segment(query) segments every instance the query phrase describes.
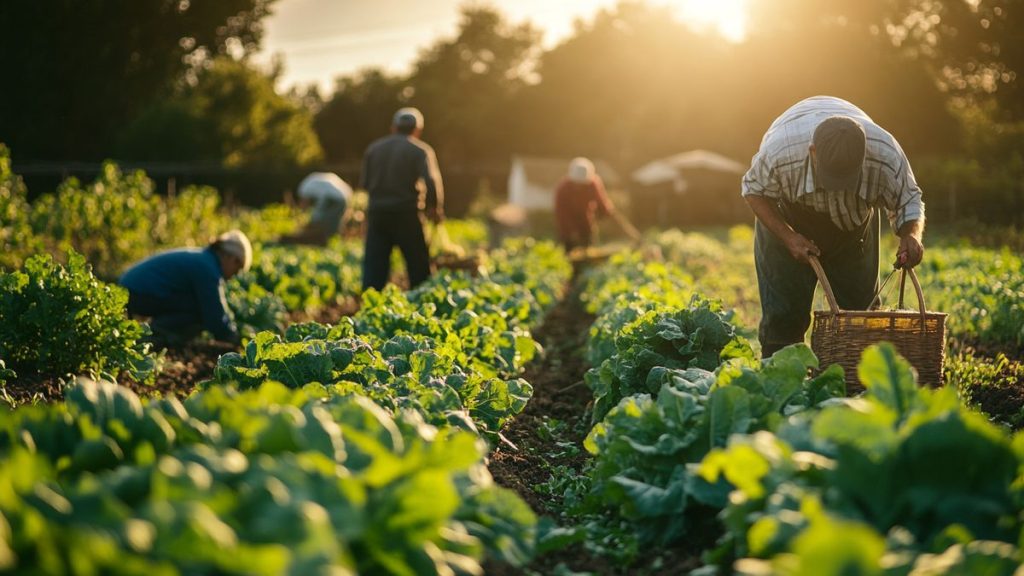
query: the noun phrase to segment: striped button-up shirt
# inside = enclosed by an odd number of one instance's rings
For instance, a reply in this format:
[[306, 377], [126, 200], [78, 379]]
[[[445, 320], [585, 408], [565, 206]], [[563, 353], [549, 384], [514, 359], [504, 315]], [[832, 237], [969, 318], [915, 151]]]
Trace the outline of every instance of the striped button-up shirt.
[[[751, 166], [742, 181], [742, 196], [762, 196], [808, 207], [822, 214], [828, 213], [835, 226], [847, 231], [859, 228], [870, 216], [874, 207], [885, 208], [895, 231], [910, 221], [924, 219], [924, 207], [921, 194], [906, 156], [893, 136], [877, 125], [861, 110], [849, 102], [835, 97], [815, 96], [797, 103], [774, 121], [762, 139], [759, 151], [753, 157]], [[815, 129], [820, 122], [832, 115], [841, 115], [853, 118], [863, 126], [866, 134], [866, 153], [858, 190], [835, 191], [822, 189], [816, 186], [813, 166], [809, 150]]]

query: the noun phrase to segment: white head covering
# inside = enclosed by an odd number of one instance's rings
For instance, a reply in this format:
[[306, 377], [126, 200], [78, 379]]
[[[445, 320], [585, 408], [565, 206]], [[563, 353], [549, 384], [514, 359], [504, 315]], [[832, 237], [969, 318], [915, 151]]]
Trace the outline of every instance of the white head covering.
[[234, 229], [223, 233], [216, 238], [216, 242], [219, 242], [222, 250], [230, 254], [239, 258], [242, 262], [242, 271], [246, 271], [250, 268], [253, 257], [253, 253], [251, 243], [245, 234], [238, 229]]
[[399, 109], [394, 115], [392, 125], [398, 127], [403, 127], [421, 129], [424, 127], [424, 118], [421, 112], [416, 107], [406, 107]]
[[588, 159], [583, 157], [577, 157], [570, 162], [568, 176], [571, 181], [577, 183], [586, 183], [593, 179], [595, 172], [594, 164]]
[[352, 188], [343, 180], [334, 173], [324, 172], [315, 172], [310, 174], [301, 181], [298, 187], [298, 194], [300, 198], [313, 200], [332, 199], [348, 201], [353, 193]]

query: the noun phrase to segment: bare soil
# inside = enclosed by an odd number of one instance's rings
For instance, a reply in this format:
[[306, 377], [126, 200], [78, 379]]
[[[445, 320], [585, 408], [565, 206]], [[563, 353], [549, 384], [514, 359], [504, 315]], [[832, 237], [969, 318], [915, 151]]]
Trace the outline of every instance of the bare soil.
[[360, 303], [357, 298], [349, 297], [342, 302], [334, 305], [324, 306], [312, 312], [301, 311], [289, 312], [286, 326], [297, 323], [314, 322], [333, 325], [338, 323], [342, 317], [354, 315], [358, 311]]
[[1007, 426], [1014, 430], [1024, 429], [1024, 365], [1018, 361], [1012, 361], [1002, 366], [999, 374], [990, 382], [962, 385], [962, 389], [971, 405], [988, 415], [991, 420], [999, 424]]
[[[199, 383], [212, 378], [219, 358], [222, 354], [239, 351], [239, 348], [222, 342], [197, 340], [182, 347], [163, 349], [163, 367], [153, 383], [145, 383], [134, 381], [124, 373], [117, 381], [140, 396], [173, 395], [182, 398], [191, 393]], [[71, 380], [57, 375], [31, 375], [10, 380], [4, 388], [7, 404], [16, 406], [28, 403], [60, 401], [63, 397], [63, 380]], [[288, 324], [313, 321], [325, 324], [336, 324], [342, 317], [354, 314], [358, 309], [358, 302], [353, 298], [335, 306], [326, 306], [312, 313], [296, 312], [289, 314]]]
[[[490, 456], [489, 468], [497, 483], [517, 492], [538, 515], [555, 518], [564, 507], [562, 499], [539, 490], [537, 486], [552, 480], [553, 467], [564, 466], [579, 474], [590, 457], [581, 446], [589, 429], [592, 393], [582, 380], [588, 367], [584, 354], [588, 333], [594, 318], [583, 310], [576, 294], [572, 294], [550, 311], [544, 323], [534, 334], [545, 350], [543, 357], [529, 366], [524, 377], [534, 386], [534, 396], [524, 411], [502, 433], [516, 448], [502, 443]], [[516, 568], [493, 562], [485, 564], [485, 574], [501, 576], [520, 574], [552, 574], [566, 569], [598, 575], [677, 575], [700, 566], [699, 549], [660, 550], [643, 556], [631, 566], [620, 566], [578, 544], [538, 557], [526, 568]], [[576, 449], [555, 449], [550, 438], [538, 432], [553, 420], [564, 422], [559, 440], [573, 443]]]
[[972, 404], [974, 404], [994, 421], [1008, 426], [1014, 430], [1021, 430], [1024, 426], [1024, 382], [1018, 382], [1012, 385], [987, 385], [973, 386], [969, 388], [969, 394]]

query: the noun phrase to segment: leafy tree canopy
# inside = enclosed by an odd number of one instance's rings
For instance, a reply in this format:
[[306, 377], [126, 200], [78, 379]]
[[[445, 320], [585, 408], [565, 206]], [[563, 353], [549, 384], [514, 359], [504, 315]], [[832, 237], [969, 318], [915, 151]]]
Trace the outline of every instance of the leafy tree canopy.
[[119, 158], [135, 160], [155, 160], [211, 163], [229, 168], [285, 169], [310, 165], [320, 159], [322, 151], [312, 126], [312, 114], [295, 100], [274, 91], [276, 72], [269, 75], [247, 63], [224, 56], [199, 69], [193, 82], [187, 83], [170, 97], [159, 101], [144, 111], [122, 134]]
[[6, 87], [0, 94], [3, 138], [22, 160], [99, 160], [108, 155], [121, 129], [142, 109], [166, 92], [191, 65], [218, 55], [252, 53], [258, 48], [262, 33], [262, 20], [268, 15], [275, 0], [99, 0], [84, 2], [76, 0], [31, 1], [15, 0], [0, 3], [0, 54], [4, 55]]
[[369, 141], [387, 131], [394, 110], [403, 105], [417, 106], [425, 113], [429, 141], [438, 149], [439, 158], [458, 158], [460, 162], [506, 158], [512, 149], [507, 140], [520, 122], [513, 108], [518, 95], [534, 78], [533, 65], [540, 50], [541, 31], [529, 24], [511, 25], [494, 7], [470, 5], [463, 9], [459, 30], [454, 37], [442, 39], [421, 52], [410, 74], [405, 76], [390, 75], [378, 69], [365, 70], [358, 74], [338, 79], [336, 91], [317, 118], [317, 129], [331, 160], [359, 158]]

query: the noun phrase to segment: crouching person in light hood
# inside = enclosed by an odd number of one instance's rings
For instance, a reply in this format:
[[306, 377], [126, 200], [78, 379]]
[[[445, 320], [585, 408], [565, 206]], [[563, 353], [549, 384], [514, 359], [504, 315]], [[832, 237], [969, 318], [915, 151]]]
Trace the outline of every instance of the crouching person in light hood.
[[118, 283], [129, 291], [128, 313], [133, 316], [149, 317], [154, 343], [164, 346], [182, 346], [205, 330], [218, 340], [238, 344], [240, 336], [226, 303], [225, 292], [225, 281], [248, 269], [252, 261], [252, 249], [248, 238], [240, 230], [233, 230], [220, 235], [205, 248], [182, 248], [159, 253], [133, 265], [121, 277]]

